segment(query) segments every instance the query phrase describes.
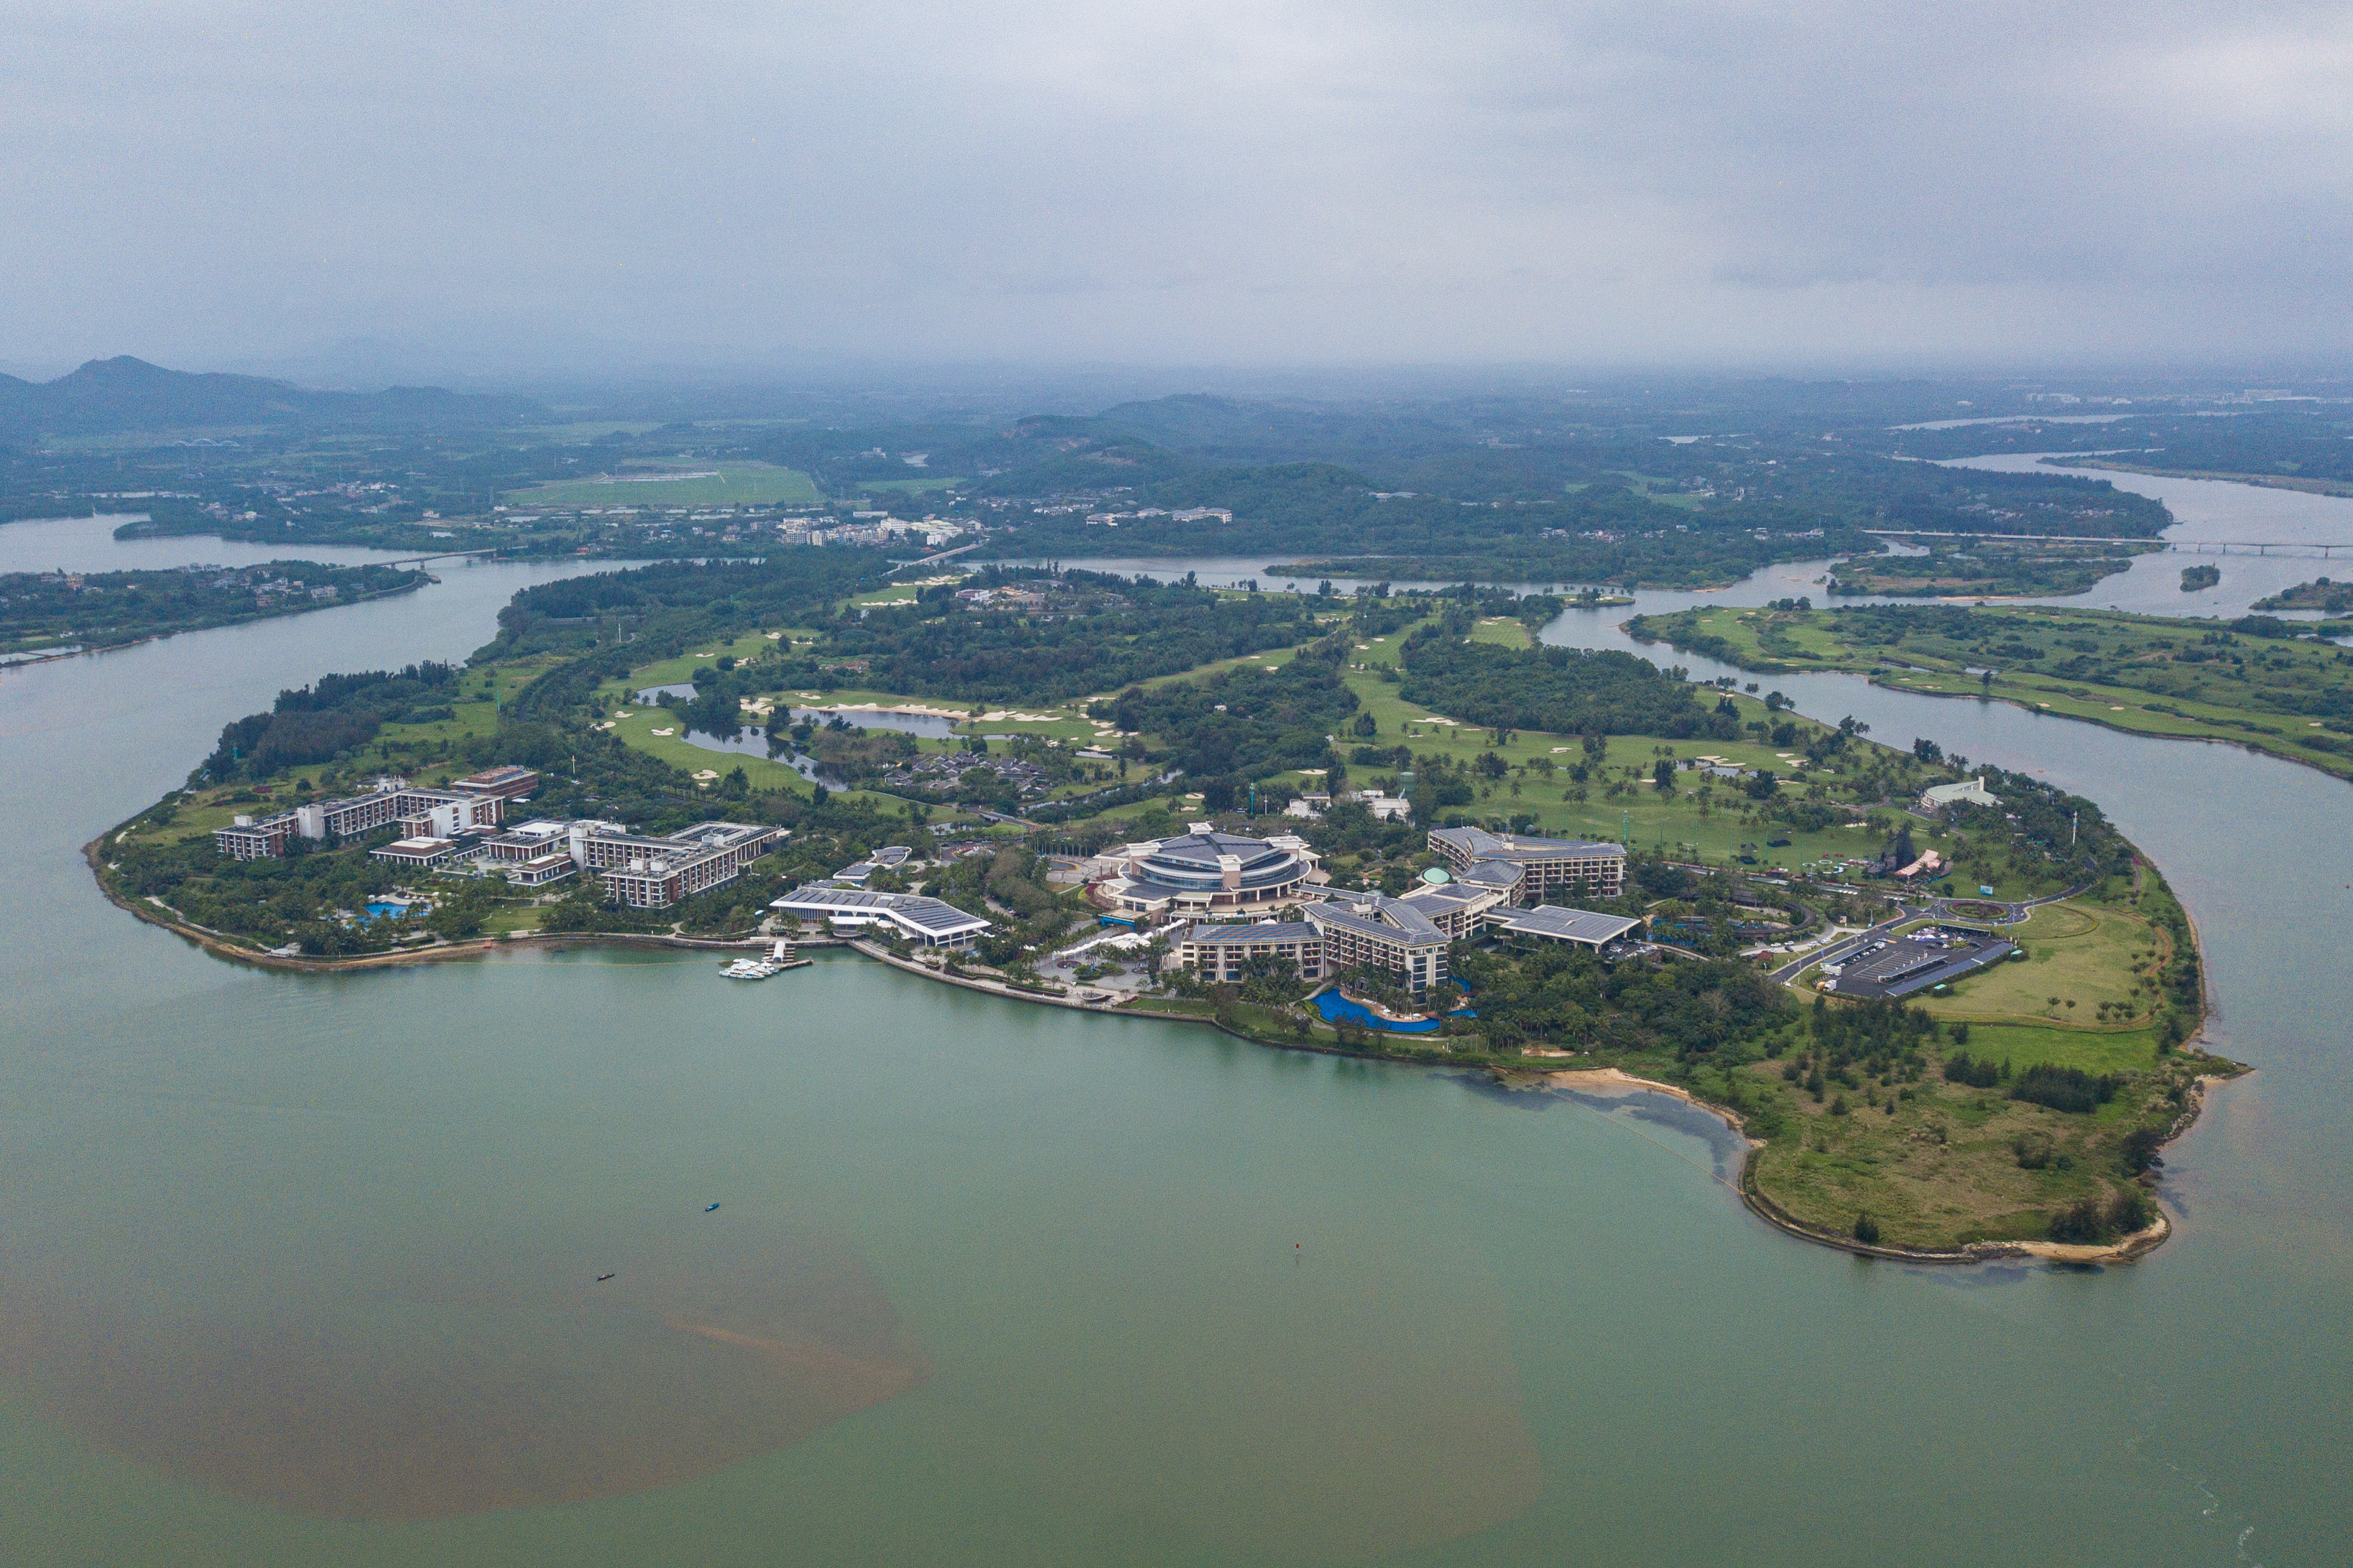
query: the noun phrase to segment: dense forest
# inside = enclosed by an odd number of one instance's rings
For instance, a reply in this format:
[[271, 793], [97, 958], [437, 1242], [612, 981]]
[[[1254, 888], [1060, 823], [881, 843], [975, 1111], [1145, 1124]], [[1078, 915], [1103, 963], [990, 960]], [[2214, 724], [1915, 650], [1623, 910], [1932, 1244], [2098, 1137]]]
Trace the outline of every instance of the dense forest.
[[61, 644], [104, 647], [275, 615], [330, 608], [416, 587], [427, 580], [424, 573], [378, 564], [338, 566], [282, 559], [256, 566], [72, 574], [61, 572], [0, 574], [0, 652], [26, 651]]
[[1404, 644], [1400, 696], [1434, 712], [1493, 729], [1543, 731], [1564, 734], [1641, 734], [1680, 739], [1736, 739], [1741, 725], [1727, 700], [1710, 708], [1688, 681], [1634, 655], [1620, 651], [1542, 647], [1518, 649], [1463, 639], [1459, 622], [1422, 628]]
[[975, 606], [958, 600], [953, 584], [931, 587], [910, 607], [845, 611], [828, 622], [823, 646], [803, 658], [760, 664], [749, 677], [798, 685], [853, 685], [904, 693], [993, 703], [1054, 701], [1177, 672], [1224, 658], [1293, 646], [1319, 636], [1312, 602], [1293, 595], [1223, 595], [1186, 583], [1158, 584], [1076, 573], [987, 574], [976, 580], [977, 587], [1036, 592], [1048, 602], [1039, 605]]
[[1232, 780], [1254, 780], [1293, 769], [1330, 767], [1335, 760], [1328, 740], [1358, 708], [1358, 700], [1340, 678], [1345, 652], [1342, 638], [1327, 638], [1272, 670], [1248, 667], [1151, 688], [1133, 687], [1090, 708], [1089, 713], [1127, 731], [1150, 733], [1166, 739], [1166, 761], [1197, 781], [1223, 780], [1224, 799], [1230, 805]]
[[329, 762], [372, 741], [387, 722], [427, 723], [451, 717], [460, 673], [457, 666], [427, 662], [392, 670], [324, 676], [311, 685], [280, 692], [272, 710], [235, 720], [224, 728], [215, 750], [197, 771], [202, 779], [219, 784], [237, 778], [266, 778], [285, 769]]
[[1481, 1030], [1497, 1042], [1546, 1040], [1628, 1050], [1667, 1049], [1687, 1058], [1703, 1057], [1747, 1042], [1798, 1015], [1787, 994], [1749, 965], [1732, 959], [1695, 959], [1660, 965], [1609, 964], [1585, 950], [1552, 944], [1526, 953], [1458, 942], [1452, 951], [1451, 965], [1477, 998]]

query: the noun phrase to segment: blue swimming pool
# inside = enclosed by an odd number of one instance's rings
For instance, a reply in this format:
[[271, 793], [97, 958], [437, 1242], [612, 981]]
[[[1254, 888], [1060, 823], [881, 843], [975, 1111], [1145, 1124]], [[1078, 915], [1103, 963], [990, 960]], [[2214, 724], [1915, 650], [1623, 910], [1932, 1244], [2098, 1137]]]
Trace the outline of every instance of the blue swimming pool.
[[[1360, 1026], [1396, 1033], [1425, 1033], [1437, 1031], [1443, 1021], [1435, 1018], [1409, 1023], [1383, 1020], [1361, 1004], [1346, 998], [1335, 989], [1323, 992], [1314, 999], [1318, 1011], [1327, 1022], [1335, 1022], [1344, 1017]], [[1476, 1017], [1475, 1010], [1465, 1006], [1450, 1016], [1458, 1018]]]
[[396, 919], [412, 914], [420, 916], [430, 911], [431, 906], [426, 903], [408, 904], [382, 901], [370, 901], [358, 918], [363, 922], [378, 919]]

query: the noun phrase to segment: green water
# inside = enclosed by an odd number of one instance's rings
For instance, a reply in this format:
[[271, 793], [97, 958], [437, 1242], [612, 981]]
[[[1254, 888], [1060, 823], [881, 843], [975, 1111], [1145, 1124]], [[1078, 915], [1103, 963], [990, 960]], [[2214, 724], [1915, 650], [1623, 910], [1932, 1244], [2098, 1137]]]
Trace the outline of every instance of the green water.
[[[757, 986], [721, 983], [711, 962], [583, 951], [327, 980], [265, 975], [211, 960], [99, 900], [75, 847], [171, 784], [222, 722], [318, 669], [464, 653], [523, 574], [466, 572], [415, 600], [229, 630], [0, 678], [0, 768], [8, 895], [0, 904], [0, 1176], [7, 1198], [0, 1249], [0, 1556], [37, 1563], [2337, 1563], [2348, 1560], [2347, 1111], [2337, 926], [2353, 902], [2342, 784], [2257, 759], [1825, 682], [1800, 705], [1947, 736], [1973, 756], [2047, 767], [2098, 795], [2176, 879], [2205, 930], [2224, 1007], [2218, 1047], [2261, 1064], [2174, 1152], [2166, 1191], [2181, 1234], [2146, 1264], [2102, 1272], [1896, 1269], [1792, 1243], [1747, 1216], [1720, 1181], [1724, 1150], [1675, 1107], [1504, 1097], [1448, 1075], [1261, 1051], [1199, 1029], [1029, 1009], [837, 956]], [[578, 1500], [453, 1513], [437, 1445]], [[353, 1520], [322, 1515], [301, 1487], [349, 1483], [377, 1500]], [[773, 1373], [781, 1344], [819, 1346], [828, 1372]]]

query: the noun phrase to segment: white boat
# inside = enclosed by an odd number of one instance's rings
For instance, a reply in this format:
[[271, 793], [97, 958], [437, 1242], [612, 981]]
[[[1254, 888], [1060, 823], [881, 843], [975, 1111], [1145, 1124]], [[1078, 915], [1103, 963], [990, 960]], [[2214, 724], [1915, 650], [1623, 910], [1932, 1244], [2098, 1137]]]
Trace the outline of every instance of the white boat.
[[735, 961], [722, 970], [723, 977], [747, 980], [764, 980], [778, 973], [778, 966], [767, 960], [745, 958]]

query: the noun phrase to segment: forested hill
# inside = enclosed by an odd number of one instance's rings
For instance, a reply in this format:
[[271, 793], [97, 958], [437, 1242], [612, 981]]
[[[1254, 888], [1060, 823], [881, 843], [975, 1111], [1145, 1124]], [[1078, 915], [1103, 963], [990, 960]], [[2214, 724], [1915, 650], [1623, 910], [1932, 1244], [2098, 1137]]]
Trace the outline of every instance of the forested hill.
[[45, 384], [0, 375], [0, 440], [23, 440], [44, 435], [77, 435], [209, 426], [437, 423], [484, 426], [549, 417], [544, 408], [533, 400], [512, 396], [459, 394], [438, 388], [396, 387], [371, 394], [311, 391], [280, 381], [246, 375], [174, 372], [129, 356], [88, 362], [70, 374]]

